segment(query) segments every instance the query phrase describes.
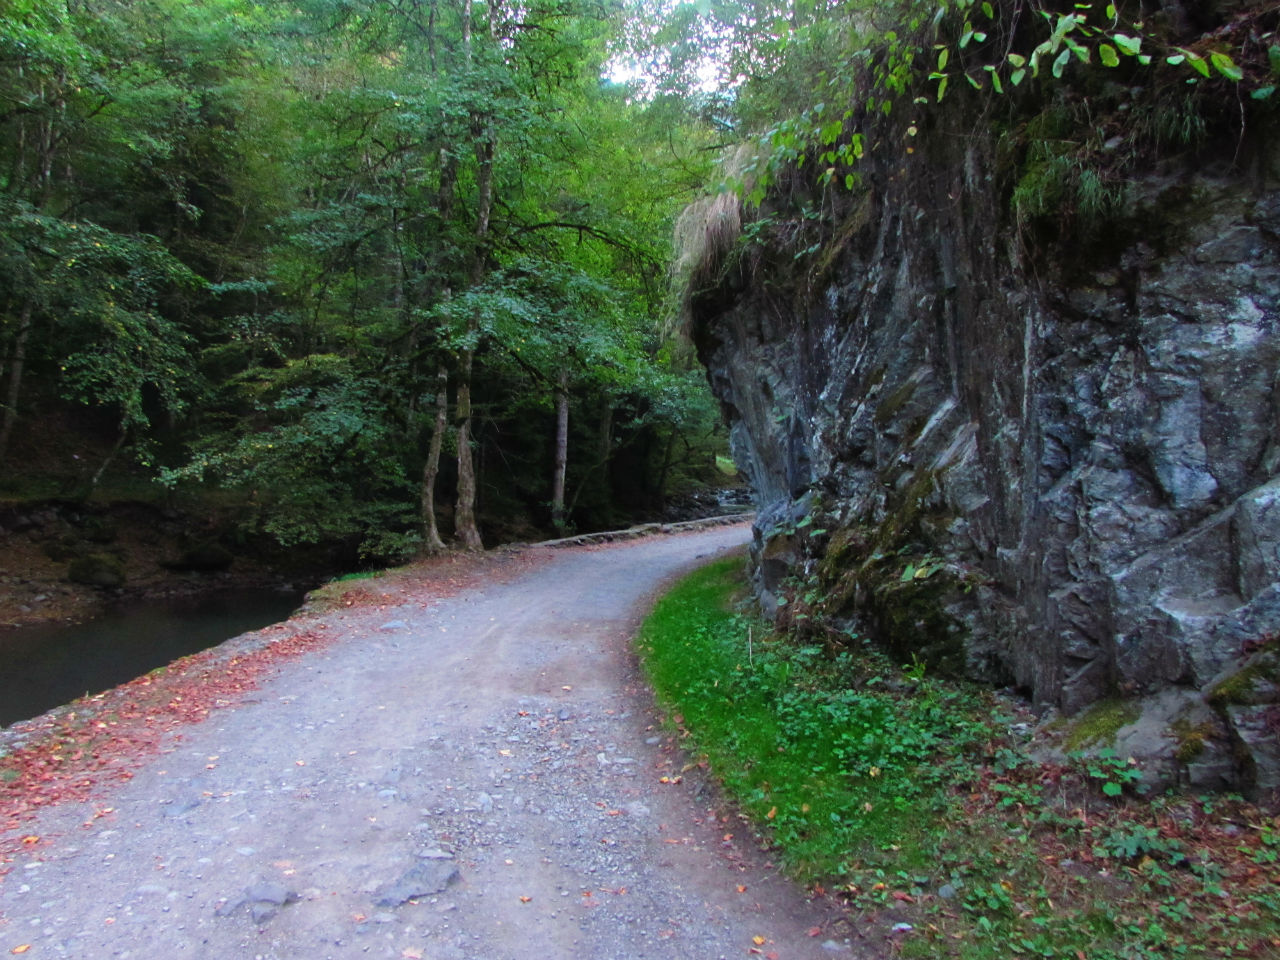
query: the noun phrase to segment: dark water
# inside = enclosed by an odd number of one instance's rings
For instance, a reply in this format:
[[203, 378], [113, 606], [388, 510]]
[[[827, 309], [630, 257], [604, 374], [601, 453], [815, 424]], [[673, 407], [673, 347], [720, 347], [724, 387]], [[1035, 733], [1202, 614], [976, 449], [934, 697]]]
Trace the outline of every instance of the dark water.
[[35, 716], [78, 697], [109, 689], [180, 657], [200, 651], [239, 634], [286, 619], [302, 602], [302, 592], [257, 589], [220, 592], [200, 597], [157, 601], [123, 607], [95, 620], [79, 624], [33, 626], [0, 631], [0, 727]]

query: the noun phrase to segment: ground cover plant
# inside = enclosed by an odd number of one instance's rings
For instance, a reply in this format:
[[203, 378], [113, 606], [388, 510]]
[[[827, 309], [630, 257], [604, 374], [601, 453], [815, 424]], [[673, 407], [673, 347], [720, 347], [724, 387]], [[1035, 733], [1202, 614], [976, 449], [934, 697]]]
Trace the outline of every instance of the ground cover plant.
[[1102, 748], [1058, 764], [1033, 758], [1032, 720], [1017, 704], [983, 689], [930, 677], [920, 663], [896, 666], [856, 637], [818, 645], [777, 635], [740, 608], [745, 589], [740, 557], [709, 565], [683, 581], [657, 605], [638, 637], [638, 648], [659, 697], [687, 747], [723, 785], [726, 799], [749, 818], [795, 877], [846, 902], [855, 935], [887, 941], [896, 955], [926, 957], [1121, 960], [1150, 957], [1280, 957], [1280, 817], [1237, 797], [1143, 796], [1135, 764]]

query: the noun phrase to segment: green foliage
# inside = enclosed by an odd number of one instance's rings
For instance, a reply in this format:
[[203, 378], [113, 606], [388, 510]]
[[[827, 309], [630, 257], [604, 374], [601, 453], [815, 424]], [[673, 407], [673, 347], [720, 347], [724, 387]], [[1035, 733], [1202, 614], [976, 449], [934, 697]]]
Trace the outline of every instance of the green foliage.
[[[620, 27], [613, 11], [581, 2], [524, 6], [307, 1], [290, 7], [225, 0], [63, 3], [20, 0], [0, 22], [0, 394], [19, 397], [3, 421], [27, 432], [56, 396], [104, 409], [142, 460], [163, 462], [168, 482], [226, 484], [247, 498], [245, 523], [289, 543], [336, 537], [383, 557], [413, 549], [423, 463], [432, 433], [438, 370], [454, 389], [468, 370], [482, 505], [537, 521], [550, 479], [549, 387], [567, 374], [575, 433], [568, 473], [585, 524], [654, 508], [648, 494], [672, 482], [682, 448], [702, 445], [707, 392], [662, 347], [657, 334], [672, 216], [708, 168], [700, 147], [712, 137], [678, 102], [638, 103], [599, 80], [608, 38]], [[618, 483], [612, 458], [638, 446], [643, 496]], [[441, 502], [447, 502], [454, 473], [440, 470]], [[456, 451], [451, 415], [440, 446]], [[695, 392], [672, 404], [670, 386]], [[8, 361], [25, 348], [25, 367]]]

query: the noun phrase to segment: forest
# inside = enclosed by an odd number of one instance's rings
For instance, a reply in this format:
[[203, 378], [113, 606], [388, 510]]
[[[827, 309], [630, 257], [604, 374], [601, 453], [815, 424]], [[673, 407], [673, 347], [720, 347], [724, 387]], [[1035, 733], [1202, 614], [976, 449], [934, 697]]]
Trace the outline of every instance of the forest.
[[0, 18], [0, 481], [7, 497], [192, 497], [230, 512], [242, 533], [286, 545], [343, 543], [366, 564], [428, 551], [657, 518], [669, 493], [724, 478], [714, 461], [725, 441], [701, 371], [663, 333], [672, 220], [707, 180], [724, 130], [709, 93], [607, 79], [632, 23], [619, 5], [575, 0], [489, 6], [469, 0], [309, 0], [289, 4], [226, 0], [15, 0]]

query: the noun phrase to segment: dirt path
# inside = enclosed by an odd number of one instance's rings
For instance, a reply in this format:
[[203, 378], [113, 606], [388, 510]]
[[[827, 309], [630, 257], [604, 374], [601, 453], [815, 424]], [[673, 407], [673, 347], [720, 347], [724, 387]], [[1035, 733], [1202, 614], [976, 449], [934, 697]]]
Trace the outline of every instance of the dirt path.
[[848, 948], [832, 939], [831, 912], [777, 877], [737, 820], [724, 820], [657, 722], [629, 651], [629, 641], [655, 588], [694, 561], [745, 542], [745, 526], [601, 547], [551, 551], [506, 581], [433, 602], [401, 593], [394, 608], [359, 607], [322, 616], [335, 641], [283, 666], [245, 701], [186, 731], [176, 747], [144, 765], [130, 780], [91, 804], [52, 806], [22, 828], [43, 840], [24, 851], [0, 886], [0, 956], [27, 945], [26, 958], [208, 958], [214, 960], [366, 957], [489, 960], [849, 956]]

